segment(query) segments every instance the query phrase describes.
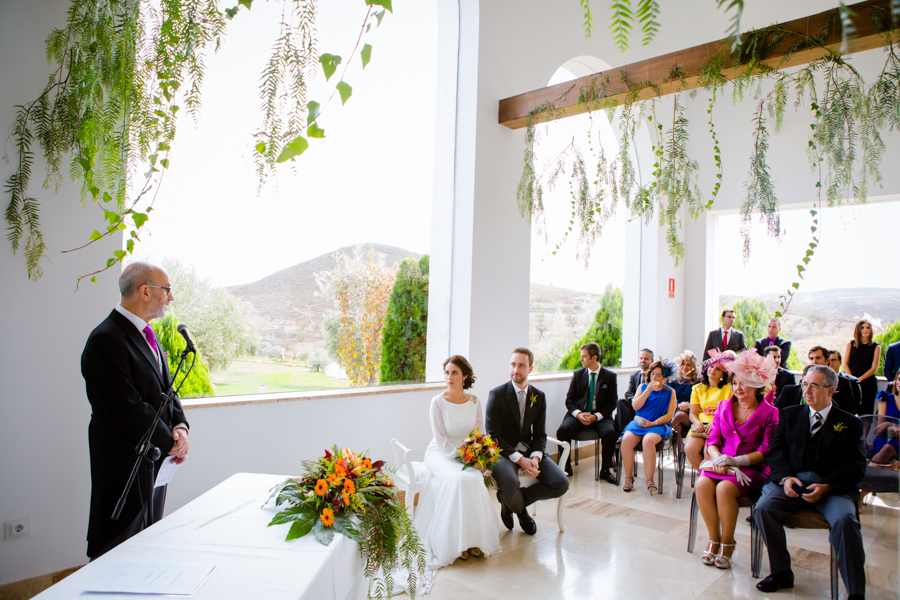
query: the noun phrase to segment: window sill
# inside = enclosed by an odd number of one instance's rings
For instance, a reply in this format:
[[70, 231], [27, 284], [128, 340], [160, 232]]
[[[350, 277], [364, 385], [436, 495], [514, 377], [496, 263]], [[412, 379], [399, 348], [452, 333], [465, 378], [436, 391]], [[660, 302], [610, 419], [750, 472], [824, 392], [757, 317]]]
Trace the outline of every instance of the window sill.
[[328, 390], [317, 390], [301, 392], [285, 392], [199, 398], [181, 399], [182, 405], [184, 409], [201, 408], [208, 408], [297, 401], [319, 399], [334, 399], [387, 394], [407, 393], [424, 391], [441, 390], [447, 386], [442, 382], [421, 383], [359, 388]]

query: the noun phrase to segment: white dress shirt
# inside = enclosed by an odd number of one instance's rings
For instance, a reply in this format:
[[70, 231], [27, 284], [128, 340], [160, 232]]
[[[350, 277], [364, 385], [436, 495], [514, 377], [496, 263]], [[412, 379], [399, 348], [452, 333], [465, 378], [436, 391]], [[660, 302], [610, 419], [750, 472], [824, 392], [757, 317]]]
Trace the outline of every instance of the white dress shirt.
[[809, 405], [809, 412], [810, 432], [815, 423], [815, 413], [818, 412], [822, 418], [823, 427], [832, 406], [834, 404], [829, 402], [829, 405], [822, 410], [816, 411]]

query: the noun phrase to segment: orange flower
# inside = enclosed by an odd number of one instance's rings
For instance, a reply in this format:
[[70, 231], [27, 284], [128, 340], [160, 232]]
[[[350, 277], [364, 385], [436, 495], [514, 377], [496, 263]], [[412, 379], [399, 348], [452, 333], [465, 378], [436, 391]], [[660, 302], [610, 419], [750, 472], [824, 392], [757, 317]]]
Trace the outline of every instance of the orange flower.
[[344, 479], [344, 494], [354, 494], [356, 490], [355, 491], [355, 486], [354, 482], [350, 479]]
[[337, 464], [335, 467], [335, 473], [337, 477], [342, 478], [347, 476], [348, 472], [345, 466], [341, 464]]
[[362, 464], [365, 469], [368, 470], [372, 468], [372, 463], [370, 459], [368, 458], [363, 458], [362, 460]]
[[333, 511], [329, 508], [324, 508], [320, 517], [321, 520], [325, 527], [331, 527], [334, 523], [334, 515]]
[[338, 478], [334, 473], [327, 475], [327, 483], [332, 486], [335, 485], [338, 480]]
[[320, 496], [324, 496], [327, 492], [328, 486], [325, 480], [319, 479], [316, 484], [315, 489], [315, 493]]
[[350, 496], [345, 488], [342, 495], [343, 499], [343, 501], [345, 506], [349, 506], [350, 502]]

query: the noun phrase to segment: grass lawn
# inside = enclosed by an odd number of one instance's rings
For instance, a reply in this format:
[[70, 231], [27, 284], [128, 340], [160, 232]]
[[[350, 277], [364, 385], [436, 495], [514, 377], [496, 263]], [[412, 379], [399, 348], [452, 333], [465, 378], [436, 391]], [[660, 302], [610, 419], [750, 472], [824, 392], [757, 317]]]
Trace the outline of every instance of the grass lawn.
[[216, 397], [259, 393], [259, 386], [264, 383], [266, 393], [345, 388], [350, 387], [349, 381], [331, 378], [320, 372], [312, 372], [303, 367], [266, 363], [235, 361], [227, 370], [211, 374], [212, 383], [216, 386]]

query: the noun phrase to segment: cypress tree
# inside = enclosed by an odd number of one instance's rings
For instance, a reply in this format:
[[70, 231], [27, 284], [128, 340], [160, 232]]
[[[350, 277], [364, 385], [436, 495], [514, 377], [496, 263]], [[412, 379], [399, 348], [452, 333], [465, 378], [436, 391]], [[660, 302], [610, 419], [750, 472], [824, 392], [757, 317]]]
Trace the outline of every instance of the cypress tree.
[[425, 376], [427, 315], [428, 309], [428, 285], [429, 257], [425, 254], [418, 262], [411, 258], [403, 260], [398, 269], [386, 316], [383, 330], [381, 360], [381, 382], [402, 381], [423, 381]]

